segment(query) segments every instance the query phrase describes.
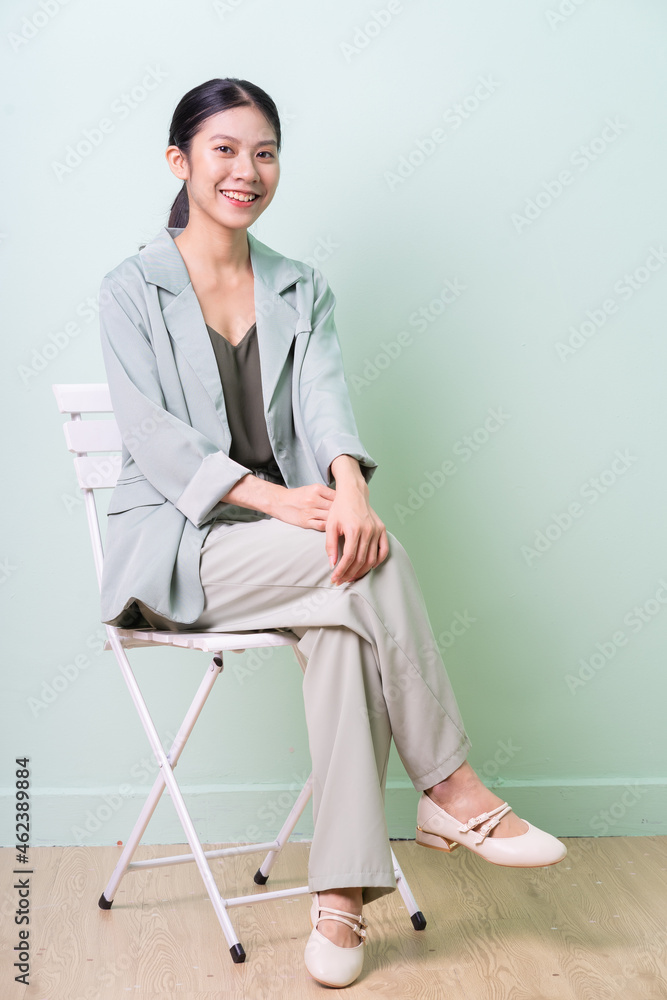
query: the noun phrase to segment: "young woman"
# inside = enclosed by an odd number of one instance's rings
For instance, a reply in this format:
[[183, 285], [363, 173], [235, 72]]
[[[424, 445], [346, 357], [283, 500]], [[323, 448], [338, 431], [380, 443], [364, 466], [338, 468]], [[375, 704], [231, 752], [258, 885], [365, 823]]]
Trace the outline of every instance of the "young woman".
[[494, 864], [524, 867], [560, 862], [567, 852], [561, 841], [514, 815], [510, 806], [485, 787], [466, 759], [471, 746], [428, 618], [419, 584], [407, 553], [370, 505], [368, 483], [377, 466], [360, 441], [350, 402], [333, 315], [335, 298], [320, 270], [271, 250], [247, 231], [273, 200], [279, 178], [280, 120], [273, 100], [248, 80], [212, 79], [188, 92], [174, 110], [166, 156], [171, 172], [183, 182], [166, 227], [134, 256], [128, 257], [103, 278], [100, 299], [101, 338], [111, 397], [123, 439], [122, 469], [110, 503], [102, 593], [102, 620], [116, 626], [203, 630], [289, 629], [298, 635], [307, 725], [314, 777], [313, 809], [315, 824], [308, 871], [313, 929], [305, 948], [305, 963], [314, 979], [331, 986], [348, 986], [361, 972], [367, 926], [361, 906], [396, 889], [383, 804], [391, 737], [418, 792], [417, 842], [447, 852], [460, 843]]

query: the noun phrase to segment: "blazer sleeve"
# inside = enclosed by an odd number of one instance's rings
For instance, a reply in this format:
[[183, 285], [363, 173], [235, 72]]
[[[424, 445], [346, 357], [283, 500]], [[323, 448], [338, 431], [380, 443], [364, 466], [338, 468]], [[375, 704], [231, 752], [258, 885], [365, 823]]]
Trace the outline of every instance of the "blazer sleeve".
[[366, 482], [370, 480], [378, 463], [370, 456], [360, 440], [344, 372], [342, 352], [334, 320], [335, 297], [326, 279], [318, 269], [313, 268], [315, 289], [311, 329], [300, 372], [300, 405], [306, 431], [321, 474], [329, 487], [334, 485], [330, 467], [333, 460], [340, 454], [348, 454], [357, 459]]
[[167, 499], [198, 527], [205, 521], [211, 510], [238, 480], [251, 471], [233, 460], [204, 435], [166, 409], [159, 376], [157, 360], [142, 313], [125, 287], [106, 275], [100, 285], [99, 314], [101, 343], [111, 400], [124, 445], [145, 478]]

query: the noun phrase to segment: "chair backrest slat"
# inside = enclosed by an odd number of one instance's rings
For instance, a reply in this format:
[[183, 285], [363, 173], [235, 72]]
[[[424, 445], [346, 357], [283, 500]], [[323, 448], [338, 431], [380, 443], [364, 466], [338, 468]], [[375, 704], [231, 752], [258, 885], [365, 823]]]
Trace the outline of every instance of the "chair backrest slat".
[[109, 412], [113, 411], [107, 383], [91, 384], [54, 384], [53, 387], [60, 413], [103, 412]]
[[[121, 469], [121, 457], [122, 439], [117, 423], [113, 418], [81, 420], [81, 414], [105, 412], [113, 412], [107, 383], [91, 383], [87, 384], [56, 384], [52, 386], [60, 412], [69, 413], [72, 418], [63, 427], [68, 449], [75, 454], [74, 463], [78, 483], [81, 488], [91, 490], [114, 487]], [[95, 452], [107, 454], [90, 454]]]
[[[92, 546], [98, 585], [101, 585], [104, 559], [103, 544], [94, 490], [104, 488], [113, 488], [116, 484], [121, 468], [121, 456], [122, 440], [115, 418], [95, 419], [82, 419], [82, 414], [99, 413], [114, 414], [107, 383], [85, 383], [81, 384], [52, 384], [59, 411], [70, 415], [70, 420], [63, 425], [68, 449], [74, 453], [74, 465], [78, 483], [82, 491]], [[106, 626], [110, 635], [112, 627]]]
[[108, 451], [120, 451], [122, 447], [122, 440], [119, 428], [114, 419], [105, 419], [103, 420], [75, 420], [64, 424], [64, 432], [68, 447], [71, 452], [80, 453]]
[[84, 456], [75, 456], [74, 462], [78, 483], [80, 487], [89, 489], [110, 488], [115, 486], [121, 467], [121, 457], [117, 454], [110, 454], [106, 455]]

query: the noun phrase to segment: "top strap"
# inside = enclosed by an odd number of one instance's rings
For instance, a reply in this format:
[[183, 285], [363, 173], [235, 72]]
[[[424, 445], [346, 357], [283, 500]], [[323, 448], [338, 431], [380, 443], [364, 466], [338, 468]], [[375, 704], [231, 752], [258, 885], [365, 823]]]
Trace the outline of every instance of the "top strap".
[[496, 827], [504, 815], [511, 811], [512, 807], [506, 802], [495, 808], [495, 809], [468, 820], [466, 824], [459, 828], [460, 832], [467, 832], [480, 823], [486, 820], [479, 830], [474, 832], [481, 834], [480, 839], [475, 841], [476, 846], [481, 845], [492, 829]]
[[[366, 919], [361, 915], [354, 915], [346, 911], [342, 911], [332, 908], [318, 905], [318, 917], [315, 923], [315, 928], [321, 919], [329, 919], [336, 920], [347, 925], [353, 929], [363, 941], [366, 937], [366, 929], [368, 925]], [[322, 916], [324, 911], [335, 915], [330, 917]], [[351, 916], [356, 923], [349, 919]]]
[[479, 824], [487, 820], [491, 817], [503, 810], [502, 816], [503, 815], [512, 808], [506, 801], [499, 806], [492, 810], [483, 813], [471, 818], [459, 828], [459, 832], [467, 832]]

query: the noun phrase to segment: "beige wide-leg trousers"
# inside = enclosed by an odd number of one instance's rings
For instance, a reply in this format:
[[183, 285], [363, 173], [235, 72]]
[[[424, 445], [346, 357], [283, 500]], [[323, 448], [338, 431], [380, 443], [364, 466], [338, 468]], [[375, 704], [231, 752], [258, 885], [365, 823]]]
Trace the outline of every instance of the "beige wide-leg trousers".
[[[386, 559], [357, 581], [333, 586], [323, 532], [289, 524], [275, 517], [246, 522], [217, 522], [208, 533], [201, 551], [200, 574], [205, 596], [204, 613], [187, 629], [199, 631], [288, 628], [300, 637], [294, 648], [304, 671], [303, 694], [314, 780], [313, 793], [314, 832], [309, 859], [308, 884], [311, 892], [343, 887], [362, 886], [364, 904], [396, 889], [384, 808], [385, 783], [391, 736], [412, 783], [419, 792], [447, 777], [466, 759], [471, 746], [429, 622], [423, 596], [408, 554], [395, 536], [387, 531], [390, 551]], [[149, 623], [157, 628], [174, 628], [174, 623], [142, 608]]]

